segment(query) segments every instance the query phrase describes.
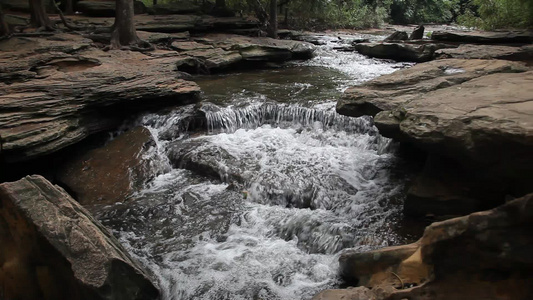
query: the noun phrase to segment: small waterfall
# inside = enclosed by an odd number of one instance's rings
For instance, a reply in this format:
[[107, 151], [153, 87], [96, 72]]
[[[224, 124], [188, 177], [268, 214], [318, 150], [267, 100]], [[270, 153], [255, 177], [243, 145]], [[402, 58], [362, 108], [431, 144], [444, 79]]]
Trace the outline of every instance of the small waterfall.
[[298, 62], [287, 68], [204, 78], [211, 91], [204, 89], [207, 100], [200, 105], [189, 105], [143, 116], [127, 126], [143, 125], [154, 135], [155, 144], [144, 157], [155, 165], [154, 179], [128, 202], [102, 208], [96, 215], [120, 240], [158, 279], [164, 300], [217, 299], [263, 300], [310, 299], [320, 290], [338, 287], [338, 252], [347, 247], [368, 250], [405, 241], [397, 231], [406, 175], [396, 176], [397, 160], [393, 143], [379, 134], [370, 117], [352, 118], [336, 114], [334, 100], [344, 88], [392, 71], [401, 65], [364, 58], [357, 53], [339, 52], [332, 49], [341, 41], [336, 37], [324, 37], [326, 45], [318, 50], [318, 58], [305, 62]]
[[317, 121], [325, 129], [331, 129], [353, 133], [376, 135], [378, 134], [377, 130], [373, 125], [373, 120], [369, 117], [354, 118], [341, 115], [335, 112], [334, 108], [327, 109], [319, 108], [310, 108], [302, 106], [298, 104], [284, 104], [267, 102], [265, 103], [257, 103], [244, 107], [237, 107], [231, 106], [223, 108], [214, 109], [212, 105], [205, 105], [207, 111], [205, 112], [207, 123], [208, 133], [215, 133], [219, 132], [232, 133], [239, 129], [253, 129], [266, 124], [276, 127], [286, 128], [294, 125], [305, 127], [313, 126]]

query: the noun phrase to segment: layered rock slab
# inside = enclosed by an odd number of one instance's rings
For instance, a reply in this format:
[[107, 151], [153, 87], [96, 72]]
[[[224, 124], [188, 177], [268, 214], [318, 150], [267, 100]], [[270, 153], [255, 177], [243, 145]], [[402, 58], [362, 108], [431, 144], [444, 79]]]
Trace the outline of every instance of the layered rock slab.
[[[20, 161], [51, 153], [82, 140], [91, 134], [116, 127], [129, 114], [154, 107], [185, 104], [196, 100], [200, 90], [196, 84], [180, 78], [177, 68], [179, 57], [151, 57], [142, 53], [127, 51], [110, 51], [106, 53], [98, 49], [84, 47], [91, 41], [81, 40], [79, 36], [64, 35], [52, 37], [50, 41], [39, 39], [23, 39], [24, 51], [17, 47], [0, 55], [2, 60], [0, 67], [8, 72], [3, 76], [9, 80], [0, 83], [0, 136], [2, 140], [2, 152], [8, 162]], [[57, 38], [66, 41], [55, 45]], [[16, 43], [12, 38], [8, 43]]]
[[341, 254], [340, 261], [341, 274], [351, 282], [371, 288], [382, 286], [397, 286], [400, 282], [402, 290], [394, 291], [384, 299], [528, 299], [533, 296], [533, 240], [530, 233], [533, 227], [533, 193], [518, 199], [514, 200], [492, 210], [475, 213], [467, 216], [434, 223], [427, 227], [422, 238], [415, 244], [380, 249], [363, 253], [348, 250]]
[[[507, 194], [522, 195], [531, 191], [533, 179], [533, 163], [530, 158], [533, 148], [533, 73], [520, 63], [497, 60], [469, 60], [447, 59], [420, 64], [376, 79], [360, 86], [348, 89], [343, 99], [338, 102], [337, 111], [342, 114], [353, 116], [374, 115], [375, 124], [383, 135], [404, 142], [412, 144], [427, 151], [430, 157], [422, 175], [410, 189], [405, 205], [405, 212], [412, 216], [437, 215], [463, 215], [477, 210], [491, 208]], [[429, 163], [447, 161], [444, 163]]]
[[0, 184], [0, 237], [2, 244], [0, 251], [0, 281], [2, 285], [2, 295], [8, 299], [158, 299], [159, 293], [139, 264], [131, 258], [127, 252], [107, 230], [61, 188], [53, 185], [41, 176], [34, 175], [26, 177], [16, 182]]

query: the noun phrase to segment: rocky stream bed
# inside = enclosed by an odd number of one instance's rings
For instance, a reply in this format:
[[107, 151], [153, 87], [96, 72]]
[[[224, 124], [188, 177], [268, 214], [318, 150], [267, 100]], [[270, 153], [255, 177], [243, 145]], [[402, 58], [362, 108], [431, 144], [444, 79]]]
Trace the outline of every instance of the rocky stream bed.
[[[360, 47], [388, 47], [381, 36], [366, 34], [306, 34], [286, 32], [294, 41], [237, 35], [238, 30], [253, 28], [251, 21], [157, 17], [142, 16], [137, 19], [140, 37], [157, 45], [153, 52], [102, 51], [97, 38], [63, 33], [45, 37], [16, 37], [0, 42], [0, 129], [3, 182], [0, 186], [0, 283], [0, 299], [25, 299], [467, 299], [481, 295], [485, 299], [528, 299], [532, 294], [533, 255], [531, 194], [533, 185], [533, 101], [530, 34], [481, 34], [437, 35], [437, 42], [454, 46], [431, 48], [430, 62], [418, 64], [370, 58], [354, 51]], [[396, 48], [422, 49], [432, 42], [425, 40], [415, 45], [392, 41]], [[219, 26], [223, 32], [205, 33]]]

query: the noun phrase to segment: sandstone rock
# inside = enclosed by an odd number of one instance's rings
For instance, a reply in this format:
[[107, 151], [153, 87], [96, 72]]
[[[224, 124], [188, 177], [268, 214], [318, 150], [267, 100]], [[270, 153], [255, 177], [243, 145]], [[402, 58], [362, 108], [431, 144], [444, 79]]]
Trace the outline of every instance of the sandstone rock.
[[[471, 60], [449, 59], [419, 64], [407, 69], [400, 70], [388, 75], [381, 76], [362, 85], [347, 89], [344, 96], [338, 101], [337, 110], [340, 114], [357, 117], [364, 115], [375, 115], [379, 112], [385, 110], [391, 111], [399, 116], [404, 115], [402, 107], [411, 101], [422, 97], [429, 92], [457, 85], [470, 80], [484, 75], [496, 73], [523, 72], [528, 69], [522, 65], [517, 63], [497, 60], [492, 61], [484, 60]], [[396, 123], [391, 119], [392, 125]]]
[[466, 32], [453, 32], [433, 31], [431, 38], [436, 41], [448, 42], [465, 43], [492, 44], [507, 44], [512, 43], [527, 44], [533, 42], [533, 31], [521, 31], [499, 32], [476, 31]]
[[158, 289], [151, 283], [148, 276], [111, 234], [82, 207], [60, 188], [51, 184], [40, 176], [28, 176], [16, 182], [0, 184], [0, 239], [2, 246], [0, 250], [0, 281], [2, 288], [2, 298], [11, 299], [158, 299], [159, 295]]
[[96, 204], [103, 205], [124, 202], [133, 192], [137, 191], [148, 181], [155, 171], [151, 166], [151, 162], [143, 157], [155, 143], [149, 130], [143, 127], [136, 127], [122, 134], [102, 147], [76, 155], [64, 161], [63, 166], [59, 167], [57, 178], [60, 182], [69, 188], [69, 192], [73, 193], [77, 201], [84, 206], [88, 206]]
[[[31, 159], [38, 156], [51, 153], [77, 142], [94, 133], [114, 128], [128, 115], [140, 110], [155, 107], [186, 104], [196, 100], [199, 93], [199, 87], [194, 83], [178, 78], [176, 63], [181, 59], [174, 57], [151, 57], [141, 53], [126, 51], [110, 51], [106, 53], [94, 48], [86, 49], [76, 42], [79, 37], [66, 34], [52, 37], [50, 41], [45, 42], [41, 39], [25, 38], [23, 45], [16, 50], [0, 54], [0, 68], [7, 71], [3, 78], [9, 79], [0, 84], [0, 135], [2, 139], [3, 153], [6, 160], [12, 162]], [[75, 42], [59, 42], [55, 48], [40, 47], [44, 44], [55, 44], [59, 36], [67, 40], [71, 38]], [[42, 48], [51, 49], [49, 53], [41, 53]]]
[[405, 272], [409, 270], [400, 264], [411, 257], [415, 257], [420, 254], [415, 254], [419, 247], [419, 243], [414, 244], [385, 248], [367, 252], [359, 253], [353, 250], [344, 250], [339, 259], [340, 269], [341, 276], [350, 283], [355, 284], [360, 286], [373, 287], [385, 284], [402, 289], [406, 284], [419, 284], [426, 280], [428, 275], [428, 270], [425, 269], [420, 272]]
[[425, 27], [422, 25], [418, 25], [413, 31], [409, 37], [409, 40], [418, 40], [423, 38]]
[[305, 42], [281, 40], [260, 37], [256, 38], [242, 36], [229, 34], [210, 34], [196, 39], [192, 42], [176, 42], [172, 44], [172, 48], [182, 50], [181, 54], [189, 57], [180, 61], [178, 70], [193, 73], [206, 73], [249, 62], [257, 62], [261, 63], [272, 62], [281, 62], [293, 59], [307, 59], [313, 57], [314, 46]]
[[399, 109], [404, 113], [400, 116], [390, 111], [379, 112], [375, 118], [375, 124], [379, 128], [384, 121], [389, 127], [392, 122], [397, 122], [397, 129], [383, 133], [389, 137], [402, 139], [430, 152], [454, 158], [482, 174], [490, 174], [508, 186], [510, 193], [519, 195], [531, 191], [533, 179], [533, 162], [530, 158], [533, 148], [533, 71], [519, 74], [507, 73], [491, 74], [472, 79], [456, 86], [435, 90], [403, 104]]
[[370, 57], [386, 59], [392, 59], [397, 61], [418, 62], [424, 62], [432, 60], [436, 50], [449, 46], [437, 44], [418, 44], [420, 45], [401, 43], [359, 43], [354, 45], [354, 49], [362, 54]]
[[404, 41], [409, 39], [408, 34], [404, 31], [395, 31], [395, 32], [391, 34], [391, 35], [384, 39], [385, 42]]
[[[387, 248], [366, 253], [342, 254], [341, 259], [341, 269], [350, 273], [354, 277], [374, 278], [383, 269], [397, 269], [397, 275], [406, 283], [410, 282], [408, 274], [425, 274], [421, 285], [406, 289], [394, 291], [387, 299], [528, 299], [533, 296], [533, 251], [533, 239], [530, 233], [533, 223], [533, 193], [509, 202], [497, 208], [442, 222], [434, 223], [426, 228], [423, 236], [418, 243], [419, 247], [413, 252], [414, 245], [410, 245]], [[353, 261], [362, 256], [368, 258], [364, 271], [345, 267], [346, 262]], [[380, 253], [404, 251], [405, 255], [398, 255], [396, 260], [388, 260], [389, 256], [379, 256]], [[414, 253], [405, 259], [408, 253]]]
[[415, 146], [428, 152], [431, 157], [446, 160], [437, 167], [426, 164], [426, 169], [410, 188], [405, 204], [405, 213], [412, 216], [423, 217], [427, 215], [461, 215], [493, 207], [502, 201], [504, 194], [519, 196], [531, 191], [533, 164], [529, 155], [533, 150], [533, 104], [531, 88], [533, 84], [532, 72], [519, 63], [497, 60], [461, 60], [449, 59], [425, 63], [381, 77], [360, 86], [346, 90], [346, 96], [337, 104], [337, 112], [357, 117], [363, 114], [375, 115], [374, 121], [381, 134]]
[[435, 53], [437, 59], [447, 58], [470, 59], [501, 59], [517, 61], [522, 61], [533, 62], [533, 46], [529, 45], [517, 47], [498, 45], [486, 45], [464, 44], [456, 48], [450, 48], [437, 50]]
[[[92, 17], [114, 17], [116, 5], [114, 1], [80, 1], [76, 3], [76, 10], [82, 12], [84, 15]], [[139, 1], [134, 1], [134, 14], [142, 14], [146, 13], [147, 9], [143, 2]]]

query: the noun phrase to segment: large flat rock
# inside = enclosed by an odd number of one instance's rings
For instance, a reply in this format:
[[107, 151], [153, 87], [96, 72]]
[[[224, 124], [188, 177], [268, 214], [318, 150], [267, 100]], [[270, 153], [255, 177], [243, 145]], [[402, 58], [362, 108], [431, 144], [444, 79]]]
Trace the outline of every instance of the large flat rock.
[[168, 105], [179, 105], [195, 101], [201, 89], [194, 83], [180, 78], [177, 72], [177, 63], [180, 57], [152, 57], [141, 53], [128, 51], [114, 51], [104, 52], [95, 48], [89, 48], [90, 40], [80, 40], [80, 36], [64, 34], [46, 39], [14, 38], [0, 43], [0, 47], [7, 51], [0, 53], [0, 67], [3, 71], [3, 81], [0, 85], [0, 136], [2, 140], [3, 155], [8, 162], [20, 161], [51, 153], [77, 142], [94, 133], [114, 128], [127, 116], [134, 112], [150, 108]]
[[353, 116], [374, 115], [374, 122], [382, 135], [413, 145], [429, 153], [429, 158], [421, 176], [410, 189], [405, 204], [405, 214], [422, 217], [426, 215], [461, 215], [482, 209], [493, 207], [507, 194], [519, 196], [532, 191], [533, 173], [533, 162], [530, 157], [533, 152], [533, 72], [520, 63], [498, 60], [472, 60], [444, 59], [421, 64], [383, 76], [360, 86], [348, 89], [344, 98], [338, 102], [337, 111], [342, 114]]
[[435, 57], [438, 59], [448, 58], [467, 59], [502, 59], [518, 61], [524, 61], [533, 62], [533, 45], [528, 45], [517, 47], [502, 45], [489, 45], [467, 44], [463, 44], [456, 48], [448, 48], [435, 51]]
[[533, 42], [533, 31], [504, 31], [500, 32], [478, 31], [456, 32], [434, 31], [431, 36], [433, 40], [445, 42], [467, 43], [490, 44], [503, 44], [516, 43], [525, 44]]
[[375, 115], [382, 110], [395, 110], [412, 101], [420, 98], [430, 92], [455, 86], [481, 76], [496, 73], [507, 73], [524, 72], [528, 70], [523, 64], [498, 60], [475, 60], [447, 59], [419, 64], [407, 69], [400, 70], [390, 74], [379, 77], [362, 85], [348, 88], [342, 98], [338, 101], [337, 110], [340, 114], [357, 117], [364, 115]]
[[61, 188], [53, 185], [41, 176], [33, 175], [14, 182], [0, 184], [0, 280], [3, 299], [44, 299], [48, 300], [73, 299], [159, 299], [159, 292], [150, 280], [148, 275], [107, 230]]

